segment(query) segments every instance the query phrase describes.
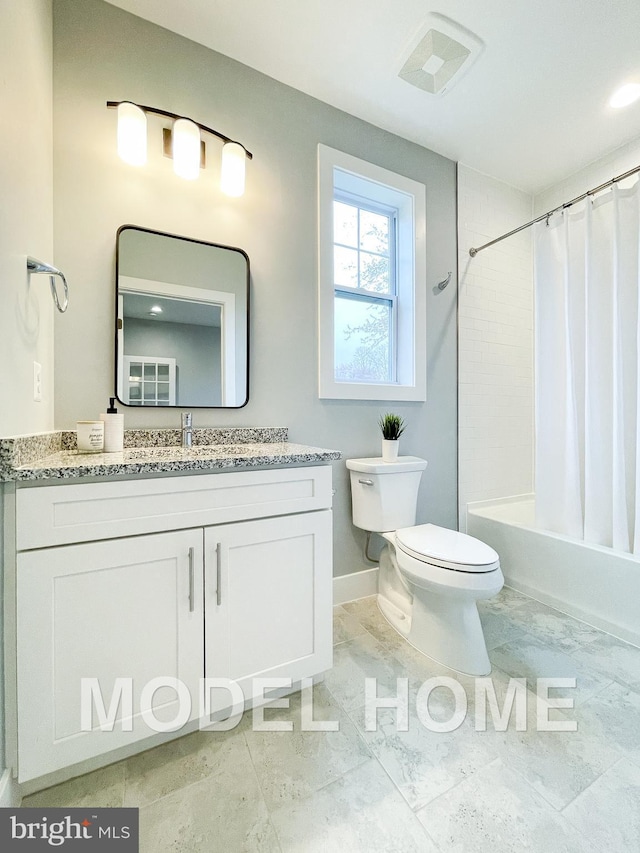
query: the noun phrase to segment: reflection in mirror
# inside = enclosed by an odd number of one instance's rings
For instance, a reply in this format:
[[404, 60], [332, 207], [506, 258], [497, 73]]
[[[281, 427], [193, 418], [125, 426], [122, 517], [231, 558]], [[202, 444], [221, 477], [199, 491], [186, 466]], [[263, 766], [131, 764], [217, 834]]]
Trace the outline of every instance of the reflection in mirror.
[[120, 402], [130, 406], [241, 407], [248, 400], [248, 334], [249, 260], [242, 250], [165, 234], [131, 226], [123, 226], [118, 231], [117, 254], [116, 391]]

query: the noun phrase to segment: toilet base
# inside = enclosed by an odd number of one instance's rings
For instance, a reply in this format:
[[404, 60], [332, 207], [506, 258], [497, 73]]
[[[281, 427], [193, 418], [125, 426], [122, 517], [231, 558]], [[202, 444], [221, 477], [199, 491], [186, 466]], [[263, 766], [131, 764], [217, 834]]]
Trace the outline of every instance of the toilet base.
[[[427, 636], [421, 631], [412, 632], [412, 616], [396, 606], [382, 595], [378, 593], [377, 598], [378, 608], [385, 619], [398, 634], [415, 649], [435, 662], [463, 675], [484, 676], [491, 674], [491, 665], [486, 648], [481, 623], [479, 626], [481, 643], [479, 645], [477, 633], [475, 639], [475, 648], [469, 648], [460, 643], [456, 645], [452, 640], [448, 626], [443, 634], [439, 631], [430, 630]], [[479, 617], [475, 603], [473, 604], [479, 624]], [[429, 609], [429, 615], [433, 610]]]
[[379, 593], [377, 596], [377, 604], [381, 613], [389, 624], [407, 641], [411, 627], [411, 615], [400, 608]]
[[435, 660], [460, 673], [473, 676], [486, 676], [492, 672], [476, 601], [468, 601], [431, 594], [428, 590], [417, 589], [414, 593], [413, 600], [412, 627], [408, 639], [414, 646]]
[[[387, 546], [381, 554], [380, 561], [378, 607], [389, 624], [411, 645], [432, 660], [462, 674], [474, 676], [490, 675], [491, 667], [475, 597], [467, 592], [455, 594], [452, 589], [446, 594], [408, 584], [397, 565], [394, 550]], [[491, 597], [502, 587], [501, 581], [489, 594], [475, 595], [479, 598]]]

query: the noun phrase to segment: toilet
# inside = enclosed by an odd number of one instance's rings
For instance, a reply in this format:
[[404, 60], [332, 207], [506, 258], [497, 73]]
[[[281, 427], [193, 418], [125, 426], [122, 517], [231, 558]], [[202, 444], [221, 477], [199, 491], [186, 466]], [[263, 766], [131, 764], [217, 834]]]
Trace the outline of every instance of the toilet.
[[498, 555], [490, 546], [468, 535], [432, 524], [415, 525], [419, 484], [428, 461], [418, 457], [404, 456], [393, 462], [384, 462], [381, 457], [346, 460], [351, 482], [353, 524], [361, 529], [381, 535], [388, 543], [380, 555], [378, 586], [378, 605], [385, 618], [409, 643], [434, 660], [461, 673], [478, 676], [489, 675], [491, 668], [476, 601], [493, 597], [502, 589], [504, 582]]

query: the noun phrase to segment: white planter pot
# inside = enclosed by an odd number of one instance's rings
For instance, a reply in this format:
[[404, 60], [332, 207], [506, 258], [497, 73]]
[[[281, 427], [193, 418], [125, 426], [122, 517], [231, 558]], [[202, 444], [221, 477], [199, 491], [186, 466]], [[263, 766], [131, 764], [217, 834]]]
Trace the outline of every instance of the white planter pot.
[[382, 457], [384, 462], [393, 462], [397, 460], [399, 447], [399, 440], [392, 440], [382, 439]]

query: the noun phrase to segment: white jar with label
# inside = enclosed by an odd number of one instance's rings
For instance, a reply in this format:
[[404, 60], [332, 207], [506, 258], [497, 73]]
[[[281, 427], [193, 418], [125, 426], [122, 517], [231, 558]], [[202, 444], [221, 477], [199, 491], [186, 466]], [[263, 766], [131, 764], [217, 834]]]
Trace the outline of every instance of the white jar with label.
[[78, 452], [83, 453], [99, 453], [103, 452], [104, 446], [104, 424], [101, 420], [95, 421], [81, 421], [77, 422], [77, 444]]

